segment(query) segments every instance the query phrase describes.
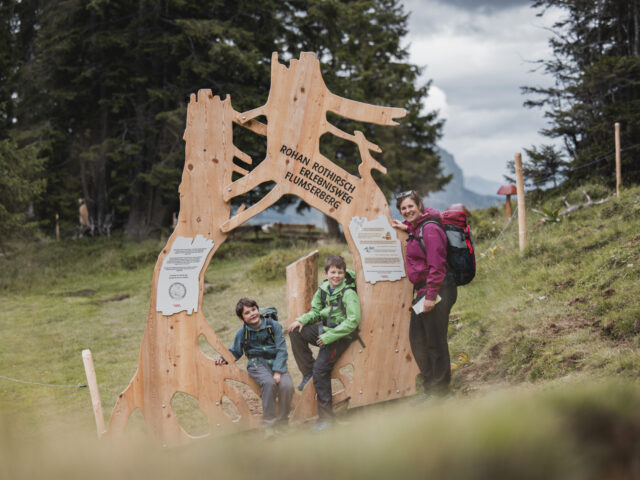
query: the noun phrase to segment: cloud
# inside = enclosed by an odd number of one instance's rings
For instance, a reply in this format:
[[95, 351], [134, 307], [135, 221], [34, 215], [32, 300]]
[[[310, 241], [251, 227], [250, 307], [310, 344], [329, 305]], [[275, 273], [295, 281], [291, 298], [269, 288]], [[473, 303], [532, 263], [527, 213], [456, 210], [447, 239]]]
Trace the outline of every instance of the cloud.
[[424, 112], [429, 112], [435, 110], [439, 111], [439, 116], [445, 119], [449, 117], [449, 107], [447, 103], [446, 96], [445, 92], [436, 86], [432, 84], [429, 90], [429, 95], [424, 104]]
[[[449, 0], [437, 2], [446, 5], [452, 5], [458, 8], [462, 9], [492, 11], [519, 7], [530, 4], [530, 0]], [[420, 3], [419, 1], [414, 3]]]
[[544, 27], [558, 16], [542, 21], [526, 1], [507, 2], [498, 0], [477, 2], [458, 0], [449, 2], [405, 0], [406, 10], [412, 10], [408, 40], [411, 62], [426, 67], [423, 80], [433, 79], [430, 97], [425, 103], [425, 108], [438, 108], [442, 117], [447, 119], [440, 145], [452, 153], [467, 175], [478, 175], [488, 179], [500, 181], [505, 170], [506, 161], [513, 158], [514, 153], [532, 144], [551, 143], [550, 139], [543, 138], [537, 132], [546, 125], [542, 111], [525, 109], [522, 105], [526, 98], [520, 93], [520, 87], [526, 85], [547, 85], [553, 80], [533, 71], [535, 60], [549, 57], [551, 53], [548, 44], [549, 33]]

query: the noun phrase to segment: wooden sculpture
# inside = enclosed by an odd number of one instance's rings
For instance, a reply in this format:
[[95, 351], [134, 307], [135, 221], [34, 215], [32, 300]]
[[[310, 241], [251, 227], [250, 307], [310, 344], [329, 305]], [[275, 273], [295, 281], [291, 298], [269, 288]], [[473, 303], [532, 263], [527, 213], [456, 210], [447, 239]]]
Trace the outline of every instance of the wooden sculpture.
[[[292, 194], [340, 222], [353, 257], [362, 309], [360, 334], [367, 348], [355, 341], [335, 366], [333, 374], [345, 387], [335, 398], [335, 402], [347, 402], [350, 408], [406, 396], [415, 392], [415, 378], [418, 372], [409, 347], [408, 332], [412, 285], [404, 276], [401, 241], [392, 227], [388, 203], [371, 176], [371, 168], [387, 172], [369, 152], [382, 150], [358, 131], [352, 134], [339, 130], [325, 119], [328, 111], [353, 120], [391, 126], [406, 113], [403, 109], [368, 105], [336, 96], [328, 90], [322, 79], [319, 62], [313, 53], [303, 53], [286, 68], [273, 53], [270, 92], [266, 105], [244, 113], [234, 111], [229, 96], [223, 101], [205, 89], [190, 97], [185, 135], [186, 157], [180, 189], [180, 209], [177, 226], [158, 258], [154, 273], [150, 305], [137, 370], [127, 389], [118, 398], [107, 429], [110, 435], [122, 433], [132, 411], [140, 408], [151, 435], [168, 445], [183, 443], [191, 438], [180, 426], [170, 403], [176, 393], [183, 392], [197, 399], [213, 433], [229, 428], [251, 428], [258, 425], [242, 395], [230, 380], [245, 384], [259, 395], [259, 390], [245, 370], [241, 370], [202, 314], [204, 273], [214, 254], [232, 230], [275, 203], [282, 195]], [[319, 139], [326, 132], [357, 144], [360, 153], [359, 176], [352, 175], [320, 154]], [[233, 145], [233, 122], [267, 137], [266, 158], [251, 173], [234, 164], [234, 157], [249, 165], [253, 160]], [[275, 182], [273, 189], [256, 203], [231, 215], [230, 199], [245, 194], [264, 182]], [[316, 414], [313, 386], [310, 381], [294, 408], [293, 419], [304, 420]], [[217, 366], [197, 348], [200, 334], [230, 362], [225, 367]], [[233, 402], [241, 418], [233, 423], [222, 408], [223, 395]], [[299, 302], [289, 302], [289, 321], [310, 307]], [[309, 285], [299, 298], [308, 298], [315, 285]], [[386, 263], [400, 265], [389, 274]], [[232, 182], [233, 171], [243, 176]], [[266, 125], [255, 119], [265, 115]], [[290, 358], [289, 369], [297, 368]]]

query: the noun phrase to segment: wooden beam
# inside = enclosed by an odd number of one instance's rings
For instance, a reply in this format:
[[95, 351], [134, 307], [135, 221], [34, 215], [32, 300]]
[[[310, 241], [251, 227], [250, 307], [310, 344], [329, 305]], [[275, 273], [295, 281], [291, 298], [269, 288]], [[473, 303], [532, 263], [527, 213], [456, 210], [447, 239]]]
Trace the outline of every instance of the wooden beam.
[[621, 166], [621, 161], [620, 138], [620, 123], [616, 122], [614, 127], [615, 135], [615, 151], [616, 173], [616, 194], [617, 198], [620, 198], [620, 192], [622, 187]]
[[88, 384], [96, 425], [98, 438], [100, 439], [105, 432], [105, 426], [103, 412], [93, 361], [91, 352], [88, 348], [82, 351], [82, 357]]
[[520, 253], [525, 250], [527, 242], [526, 219], [525, 193], [524, 186], [522, 162], [521, 153], [515, 153], [515, 163], [517, 186], [517, 198], [519, 229], [519, 243]]

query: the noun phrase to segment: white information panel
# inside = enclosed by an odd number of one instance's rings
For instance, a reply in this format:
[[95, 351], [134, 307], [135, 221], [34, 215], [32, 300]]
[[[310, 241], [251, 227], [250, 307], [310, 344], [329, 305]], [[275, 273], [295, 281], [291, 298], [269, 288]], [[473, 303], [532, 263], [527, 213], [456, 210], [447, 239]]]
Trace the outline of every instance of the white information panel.
[[168, 316], [181, 311], [186, 311], [189, 315], [198, 310], [199, 290], [199, 275], [206, 259], [214, 244], [212, 240], [206, 238], [198, 234], [195, 239], [187, 237], [177, 237], [173, 243], [170, 251], [163, 262], [158, 281], [156, 305], [156, 311]]
[[387, 217], [382, 215], [373, 220], [357, 217], [353, 217], [348, 228], [360, 254], [365, 280], [370, 283], [374, 284], [378, 281], [396, 281], [406, 276], [405, 268], [400, 241], [397, 236]]

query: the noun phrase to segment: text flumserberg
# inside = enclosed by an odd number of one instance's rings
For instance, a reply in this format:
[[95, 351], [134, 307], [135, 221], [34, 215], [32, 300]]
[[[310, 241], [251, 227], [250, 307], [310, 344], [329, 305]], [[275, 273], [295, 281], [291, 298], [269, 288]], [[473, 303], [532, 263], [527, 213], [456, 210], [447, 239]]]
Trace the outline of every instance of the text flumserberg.
[[353, 196], [356, 186], [347, 179], [337, 174], [328, 168], [316, 162], [311, 163], [310, 159], [306, 156], [283, 144], [280, 153], [292, 158], [303, 165], [298, 173], [287, 171], [284, 179], [309, 192], [333, 207], [338, 209], [343, 201], [349, 205], [353, 199]]

